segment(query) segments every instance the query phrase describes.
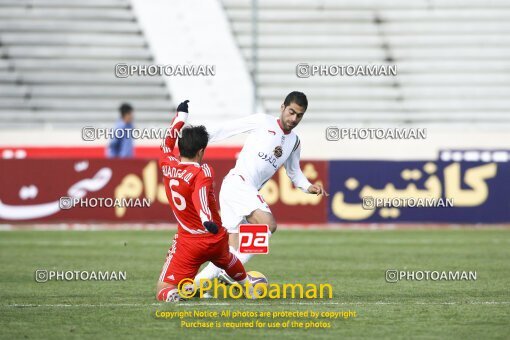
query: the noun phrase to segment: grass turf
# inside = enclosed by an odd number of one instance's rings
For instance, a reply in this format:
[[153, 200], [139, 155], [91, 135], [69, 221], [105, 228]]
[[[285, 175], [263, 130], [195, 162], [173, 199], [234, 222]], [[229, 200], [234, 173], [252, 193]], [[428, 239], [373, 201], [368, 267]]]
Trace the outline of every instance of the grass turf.
[[[333, 300], [260, 300], [256, 301], [225, 299], [203, 300], [196, 299], [176, 305], [155, 302], [154, 289], [173, 231], [107, 231], [95, 232], [73, 231], [17, 231], [0, 233], [0, 255], [2, 266], [0, 273], [0, 338], [144, 338], [153, 337], [222, 339], [261, 336], [295, 339], [304, 337], [337, 339], [341, 337], [370, 338], [510, 338], [510, 231], [470, 229], [463, 230], [331, 231], [279, 231], [271, 240], [270, 255], [258, 255], [248, 263], [247, 269], [262, 271], [272, 283], [331, 283], [334, 290]], [[356, 311], [356, 318], [330, 320], [318, 319], [330, 323], [330, 329], [277, 328], [273, 329], [182, 328], [180, 319], [159, 319], [155, 317], [156, 311], [195, 311], [209, 311]], [[127, 280], [110, 282], [84, 281], [35, 283], [34, 276], [35, 269], [127, 271]], [[386, 269], [415, 270], [464, 270], [477, 272], [477, 281], [404, 281], [390, 284], [385, 281]], [[265, 322], [308, 321], [295, 318], [259, 319]], [[216, 319], [215, 321], [247, 321], [251, 319]]]

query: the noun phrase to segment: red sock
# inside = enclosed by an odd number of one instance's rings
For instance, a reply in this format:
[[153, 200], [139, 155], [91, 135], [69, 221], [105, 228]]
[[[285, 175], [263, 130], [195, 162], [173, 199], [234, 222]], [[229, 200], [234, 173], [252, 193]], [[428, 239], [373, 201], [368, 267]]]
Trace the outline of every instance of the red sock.
[[157, 295], [157, 300], [160, 301], [165, 301], [166, 303], [169, 293], [175, 294], [175, 291], [174, 290], [177, 288], [173, 287], [168, 287], [160, 290]]
[[231, 253], [232, 257], [233, 257], [231, 262], [234, 261], [234, 257], [235, 258], [235, 262], [231, 265], [225, 269], [226, 273], [233, 279], [239, 282], [239, 281], [243, 281], [247, 276], [245, 269], [242, 263], [236, 256]]

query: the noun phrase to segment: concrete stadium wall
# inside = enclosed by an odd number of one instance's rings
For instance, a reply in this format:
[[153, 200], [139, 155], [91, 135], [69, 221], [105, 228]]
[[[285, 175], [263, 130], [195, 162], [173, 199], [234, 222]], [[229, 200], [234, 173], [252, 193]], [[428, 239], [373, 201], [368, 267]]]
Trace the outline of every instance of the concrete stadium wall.
[[[475, 127], [469, 128], [435, 128], [431, 127], [427, 129], [427, 139], [423, 140], [353, 140], [327, 141], [325, 135], [326, 128], [333, 124], [307, 125], [299, 126], [296, 130], [302, 141], [302, 159], [332, 160], [336, 159], [369, 160], [437, 160], [439, 150], [446, 149], [471, 149], [510, 150], [510, 140], [508, 132], [487, 130]], [[18, 131], [3, 131], [0, 135], [0, 147], [47, 146], [87, 147], [96, 146], [106, 146], [106, 141], [85, 142], [81, 138], [81, 130], [63, 131], [46, 130], [40, 131], [20, 130]], [[245, 136], [238, 136], [219, 144], [213, 144], [213, 146], [236, 145], [242, 145]], [[135, 141], [135, 145], [158, 147], [160, 141], [149, 141], [141, 140]]]
[[195, 110], [206, 116], [227, 114], [232, 115], [244, 115], [252, 113], [252, 99], [253, 87], [250, 76], [231, 33], [227, 19], [219, 2], [194, 0], [185, 1], [145, 0], [132, 0], [133, 6], [142, 27], [149, 41], [150, 47], [158, 64], [175, 64], [215, 65], [216, 69], [216, 75], [211, 77], [165, 77], [175, 104], [182, 100], [190, 99]]

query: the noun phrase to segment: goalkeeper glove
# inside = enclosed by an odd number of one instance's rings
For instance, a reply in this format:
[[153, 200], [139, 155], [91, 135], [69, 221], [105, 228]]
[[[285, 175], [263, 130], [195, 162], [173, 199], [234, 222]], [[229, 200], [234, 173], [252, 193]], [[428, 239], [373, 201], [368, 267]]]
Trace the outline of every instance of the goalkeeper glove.
[[184, 112], [188, 113], [188, 104], [189, 100], [185, 100], [185, 101], [180, 103], [177, 108], [177, 112]]
[[218, 232], [218, 227], [214, 222], [210, 221], [207, 221], [203, 222], [204, 227], [211, 233], [213, 234], [217, 234]]

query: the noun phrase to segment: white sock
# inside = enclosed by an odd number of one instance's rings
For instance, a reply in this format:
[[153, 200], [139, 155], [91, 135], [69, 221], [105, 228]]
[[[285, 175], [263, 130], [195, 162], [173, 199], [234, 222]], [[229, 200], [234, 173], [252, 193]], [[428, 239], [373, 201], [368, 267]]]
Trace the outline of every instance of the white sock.
[[239, 253], [239, 251], [238, 250], [234, 250], [234, 253], [243, 264], [243, 265], [249, 261], [252, 258], [254, 254], [244, 253]]
[[203, 270], [199, 272], [195, 278], [194, 282], [196, 287], [200, 287], [200, 280], [203, 279], [207, 279], [211, 280], [215, 278], [220, 274], [221, 270], [221, 269], [216, 266], [211, 262], [209, 262], [209, 263]]

